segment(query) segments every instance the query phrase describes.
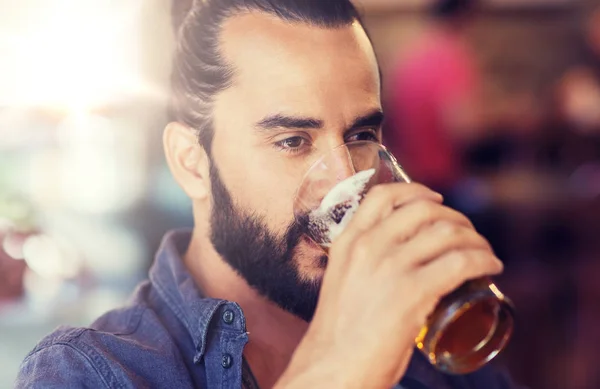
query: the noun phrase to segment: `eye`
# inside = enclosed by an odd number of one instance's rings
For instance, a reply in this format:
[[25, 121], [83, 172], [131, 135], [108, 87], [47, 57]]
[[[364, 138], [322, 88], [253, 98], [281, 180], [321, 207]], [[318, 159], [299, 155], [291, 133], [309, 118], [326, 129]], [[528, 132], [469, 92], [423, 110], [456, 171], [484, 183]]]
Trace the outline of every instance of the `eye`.
[[277, 149], [292, 153], [296, 153], [300, 152], [308, 145], [309, 141], [303, 137], [299, 136], [294, 136], [292, 137], [286, 138], [280, 141], [275, 142], [274, 145]]
[[361, 141], [367, 141], [380, 142], [376, 131], [374, 130], [364, 130], [366, 131], [357, 132], [346, 138], [346, 142]]

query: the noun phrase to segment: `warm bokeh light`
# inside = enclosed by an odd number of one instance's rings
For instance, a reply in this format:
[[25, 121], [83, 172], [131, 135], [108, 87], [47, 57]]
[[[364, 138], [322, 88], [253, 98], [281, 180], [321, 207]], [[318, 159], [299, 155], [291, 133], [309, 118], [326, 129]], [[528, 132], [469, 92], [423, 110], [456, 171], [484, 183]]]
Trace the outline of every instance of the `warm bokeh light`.
[[39, 275], [45, 278], [63, 279], [75, 277], [79, 271], [80, 265], [77, 253], [68, 245], [48, 235], [39, 234], [28, 237], [22, 248], [24, 258], [30, 268]]
[[142, 0], [116, 2], [104, 0], [56, 0], [50, 1], [26, 0], [19, 3], [19, 7], [11, 6], [2, 7], [2, 26], [0, 30], [0, 50], [3, 54], [0, 79], [0, 106], [46, 106], [59, 109], [85, 110], [139, 93], [143, 84], [139, 77], [140, 57], [138, 41], [140, 27], [137, 18]]

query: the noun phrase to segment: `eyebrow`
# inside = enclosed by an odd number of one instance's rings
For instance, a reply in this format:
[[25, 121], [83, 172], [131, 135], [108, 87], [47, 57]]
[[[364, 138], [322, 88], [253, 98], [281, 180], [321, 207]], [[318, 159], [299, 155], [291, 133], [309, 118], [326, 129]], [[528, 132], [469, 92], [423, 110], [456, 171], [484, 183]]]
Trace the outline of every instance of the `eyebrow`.
[[355, 119], [353, 123], [347, 131], [349, 131], [365, 127], [378, 127], [382, 125], [384, 120], [384, 114], [379, 108], [367, 114], [362, 116]]
[[323, 121], [319, 119], [288, 116], [280, 114], [269, 116], [263, 119], [256, 124], [256, 127], [263, 130], [269, 130], [278, 128], [297, 129], [318, 129], [323, 127]]
[[[324, 123], [322, 120], [308, 117], [300, 117], [288, 116], [280, 114], [276, 114], [274, 115], [268, 116], [256, 123], [255, 127], [260, 130], [266, 131], [273, 130], [280, 128], [287, 129], [320, 129], [324, 127]], [[355, 118], [353, 122], [349, 128], [345, 129], [345, 132], [364, 127], [377, 127], [381, 126], [384, 120], [384, 113], [379, 109], [375, 109], [369, 113]]]

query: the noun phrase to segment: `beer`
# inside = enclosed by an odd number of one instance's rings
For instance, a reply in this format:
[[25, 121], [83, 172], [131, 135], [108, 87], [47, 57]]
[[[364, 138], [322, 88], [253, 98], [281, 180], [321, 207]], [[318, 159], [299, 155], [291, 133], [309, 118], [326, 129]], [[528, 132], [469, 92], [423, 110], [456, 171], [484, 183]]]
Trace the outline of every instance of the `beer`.
[[456, 374], [462, 374], [472, 372], [482, 366], [498, 354], [504, 348], [512, 333], [513, 323], [513, 306], [509, 299], [500, 292], [490, 278], [485, 277], [480, 279], [469, 281], [442, 299], [431, 314], [415, 340], [416, 346], [425, 354], [432, 364], [444, 371]]

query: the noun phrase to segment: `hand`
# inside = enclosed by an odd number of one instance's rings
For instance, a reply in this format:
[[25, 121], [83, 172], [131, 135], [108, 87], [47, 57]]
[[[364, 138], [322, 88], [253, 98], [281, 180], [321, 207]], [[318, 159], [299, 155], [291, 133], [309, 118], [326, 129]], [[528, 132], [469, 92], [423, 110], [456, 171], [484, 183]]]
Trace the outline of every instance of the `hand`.
[[423, 186], [416, 184], [395, 183], [375, 186], [366, 196], [347, 228], [332, 245], [317, 309], [306, 335], [298, 347], [278, 387], [334, 387], [348, 387], [390, 388], [402, 378], [412, 354], [415, 339], [427, 318], [441, 298], [468, 280], [502, 272], [502, 264], [494, 255], [488, 242], [476, 232], [468, 219], [460, 213], [442, 205], [442, 196]]

